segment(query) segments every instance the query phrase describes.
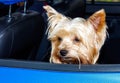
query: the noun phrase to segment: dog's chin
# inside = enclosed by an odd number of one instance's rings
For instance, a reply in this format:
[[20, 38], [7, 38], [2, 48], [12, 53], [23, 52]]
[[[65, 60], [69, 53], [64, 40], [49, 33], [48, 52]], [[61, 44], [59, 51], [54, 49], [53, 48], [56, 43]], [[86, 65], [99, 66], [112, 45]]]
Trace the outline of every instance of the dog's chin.
[[75, 58], [71, 57], [61, 57], [61, 62], [65, 64], [79, 64], [79, 60]]

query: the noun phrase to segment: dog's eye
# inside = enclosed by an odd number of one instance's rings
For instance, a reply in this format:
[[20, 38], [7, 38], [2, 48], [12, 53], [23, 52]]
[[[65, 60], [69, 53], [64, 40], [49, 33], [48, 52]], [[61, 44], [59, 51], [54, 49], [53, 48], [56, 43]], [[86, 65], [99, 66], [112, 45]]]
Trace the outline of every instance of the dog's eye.
[[62, 38], [60, 37], [58, 37], [58, 41], [62, 41]]
[[74, 40], [76, 42], [80, 42], [80, 38], [79, 40], [76, 36]]

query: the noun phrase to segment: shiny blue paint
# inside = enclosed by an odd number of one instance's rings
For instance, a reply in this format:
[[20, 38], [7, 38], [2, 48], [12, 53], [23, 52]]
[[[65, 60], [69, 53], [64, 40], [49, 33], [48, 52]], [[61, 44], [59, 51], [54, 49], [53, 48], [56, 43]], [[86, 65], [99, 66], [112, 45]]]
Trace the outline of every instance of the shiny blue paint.
[[24, 1], [25, 0], [0, 0], [1, 3], [8, 5], [13, 4]]
[[59, 71], [43, 70], [28, 69], [20, 68], [16, 68], [4, 67], [0, 67], [0, 79], [1, 83], [120, 83], [120, 72], [116, 73], [112, 72], [111, 73], [107, 72], [106, 73], [100, 72], [67, 72]]

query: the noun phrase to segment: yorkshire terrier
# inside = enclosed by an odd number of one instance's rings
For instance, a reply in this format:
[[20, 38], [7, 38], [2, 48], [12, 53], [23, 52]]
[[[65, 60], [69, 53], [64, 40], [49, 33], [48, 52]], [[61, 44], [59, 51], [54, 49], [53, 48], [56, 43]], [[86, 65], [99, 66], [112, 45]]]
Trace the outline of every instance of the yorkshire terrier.
[[78, 17], [77, 17], [73, 19], [69, 17], [67, 17], [58, 12], [53, 8], [50, 6], [48, 5], [43, 7], [46, 11], [48, 18], [48, 28], [47, 30], [48, 38], [51, 42], [52, 49], [51, 52], [50, 61], [51, 63], [68, 64], [95, 64], [99, 58], [100, 50], [104, 43], [106, 38], [107, 27], [105, 19], [106, 21], [106, 15], [104, 9], [102, 9], [96, 12], [87, 19], [82, 18]]

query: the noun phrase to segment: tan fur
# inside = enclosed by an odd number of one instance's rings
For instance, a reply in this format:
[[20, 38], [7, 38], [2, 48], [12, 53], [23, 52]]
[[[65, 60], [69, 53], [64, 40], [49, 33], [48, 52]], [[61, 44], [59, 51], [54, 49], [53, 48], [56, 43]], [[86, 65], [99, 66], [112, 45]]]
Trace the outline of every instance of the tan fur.
[[[82, 18], [78, 17], [73, 19], [67, 17], [59, 13], [54, 9], [48, 5], [49, 6], [44, 6], [44, 8], [46, 11], [48, 16], [49, 26], [47, 31], [48, 35], [48, 39], [51, 41], [52, 49], [51, 53], [50, 62], [54, 63], [58, 63], [63, 64], [61, 63], [68, 64], [80, 64], [78, 63], [87, 64], [95, 64], [99, 57], [99, 52], [104, 43], [104, 42], [106, 38], [106, 30], [107, 26], [105, 20], [106, 15], [104, 10], [103, 9], [94, 13], [94, 14], [87, 19]], [[67, 50], [68, 52], [66, 56], [61, 56], [60, 51], [62, 50]]]

